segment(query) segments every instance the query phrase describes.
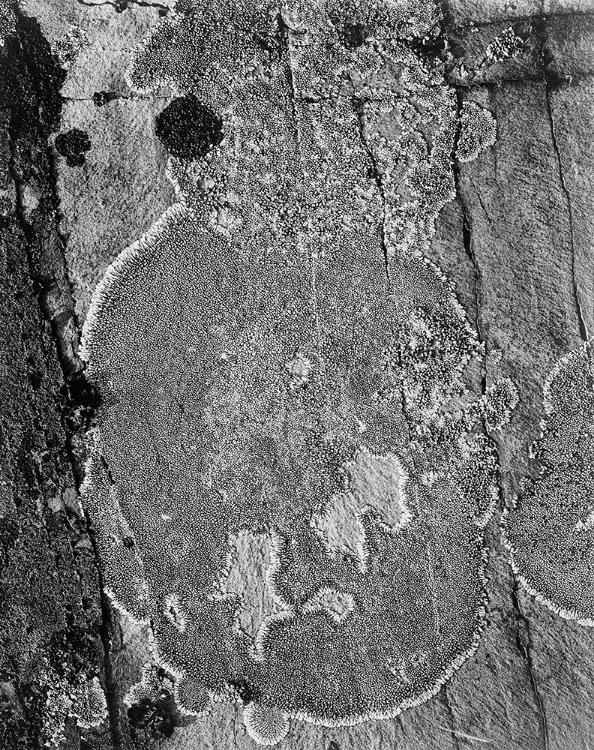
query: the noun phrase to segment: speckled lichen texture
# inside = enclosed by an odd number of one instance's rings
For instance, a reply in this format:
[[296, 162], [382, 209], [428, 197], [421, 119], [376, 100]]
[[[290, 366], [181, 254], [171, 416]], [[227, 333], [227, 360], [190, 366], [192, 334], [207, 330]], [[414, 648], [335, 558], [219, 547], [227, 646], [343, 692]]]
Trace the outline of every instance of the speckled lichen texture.
[[[458, 117], [455, 92], [445, 83], [443, 62], [426, 54], [442, 28], [433, 2], [387, 3], [301, 2], [180, 2], [137, 49], [128, 77], [132, 89], [145, 95], [159, 82], [169, 82], [179, 95], [157, 119], [157, 133], [170, 151], [169, 173], [180, 199], [143, 238], [120, 254], [97, 286], [82, 334], [88, 378], [102, 396], [83, 496], [95, 524], [106, 589], [117, 607], [139, 622], [150, 621], [154, 661], [173, 675], [179, 710], [200, 717], [216, 702], [244, 701], [243, 719], [251, 738], [264, 745], [283, 740], [291, 717], [333, 727], [391, 716], [430, 698], [476, 648], [485, 613], [483, 530], [497, 500], [495, 450], [480, 425], [499, 430], [516, 401], [513, 383], [499, 384], [475, 400], [462, 381], [467, 364], [483, 356], [477, 337], [444, 274], [425, 256], [440, 209], [455, 196], [452, 156], [458, 142], [466, 161], [494, 143], [494, 120], [488, 114]], [[241, 625], [242, 610], [255, 607], [228, 557], [234, 539], [246, 532], [273, 544], [260, 596], [271, 600], [251, 632]]]
[[[86, 375], [103, 399], [83, 447], [67, 418], [65, 442], [76, 462], [86, 453], [86, 477], [79, 492], [94, 529], [88, 559], [97, 552], [117, 627], [108, 631], [106, 600], [100, 616], [108, 681], [101, 665], [38, 668], [38, 679], [1, 682], [22, 746], [84, 747], [255, 749], [264, 743], [287, 749], [433, 748], [588, 749], [594, 723], [594, 653], [588, 560], [593, 526], [588, 455], [592, 421], [591, 350], [586, 341], [594, 326], [592, 255], [593, 4], [590, 0], [406, 2], [245, 2], [20, 0], [20, 15], [38, 20], [61, 74], [61, 113], [47, 135], [56, 199], [43, 214], [59, 229], [59, 247], [70, 288], [51, 286], [31, 267], [59, 355], [66, 380], [82, 366], [74, 348], [83, 323]], [[28, 172], [16, 185], [23, 227], [35, 217], [39, 190]], [[89, 628], [69, 593], [63, 636]], [[9, 491], [1, 492], [0, 511], [17, 518]], [[15, 14], [0, 15], [2, 33], [11, 36]], [[35, 523], [51, 541], [58, 527]], [[77, 481], [67, 495], [78, 514]], [[42, 637], [27, 672], [47, 647]], [[21, 734], [33, 715], [37, 734]]]

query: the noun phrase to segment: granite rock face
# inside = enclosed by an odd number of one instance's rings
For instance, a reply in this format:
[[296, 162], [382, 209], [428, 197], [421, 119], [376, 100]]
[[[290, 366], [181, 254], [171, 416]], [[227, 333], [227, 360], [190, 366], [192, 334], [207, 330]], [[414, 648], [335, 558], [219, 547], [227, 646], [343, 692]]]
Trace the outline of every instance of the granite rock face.
[[[588, 609], [591, 470], [587, 462], [593, 371], [587, 340], [594, 330], [593, 231], [594, 3], [590, 0], [323, 3], [313, 15], [310, 2], [210, 2], [53, 0], [0, 0], [1, 171], [3, 324], [0, 423], [0, 746], [10, 748], [254, 748], [269, 741], [286, 750], [384, 748], [587, 750], [594, 734], [594, 634]], [[343, 365], [366, 365], [378, 360], [352, 398]], [[191, 483], [221, 490], [182, 517]], [[315, 661], [316, 645], [339, 653], [344, 679]], [[307, 663], [293, 654], [292, 639], [314, 633]], [[308, 705], [298, 688], [312, 668], [317, 688]], [[285, 498], [278, 472], [300, 487], [299, 502]], [[313, 315], [306, 292], [313, 276], [318, 296]], [[283, 313], [273, 319], [265, 308], [271, 297]], [[196, 445], [211, 457], [197, 468]], [[332, 440], [312, 424], [332, 424]], [[218, 660], [211, 679], [206, 657]], [[195, 395], [208, 382], [206, 403]]]

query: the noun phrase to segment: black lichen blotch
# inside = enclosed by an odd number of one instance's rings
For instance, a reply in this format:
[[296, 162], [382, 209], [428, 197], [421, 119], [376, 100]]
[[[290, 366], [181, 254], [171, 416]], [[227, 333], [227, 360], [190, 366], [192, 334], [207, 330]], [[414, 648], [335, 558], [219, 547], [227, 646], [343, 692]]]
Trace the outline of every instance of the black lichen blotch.
[[184, 159], [194, 159], [204, 157], [211, 148], [218, 145], [223, 140], [223, 128], [222, 119], [208, 107], [201, 103], [196, 96], [188, 95], [176, 99], [163, 110], [156, 118], [156, 135], [163, 143], [170, 154], [176, 157]]
[[93, 93], [93, 102], [97, 107], [101, 107], [110, 102], [117, 99], [119, 95], [115, 92], [111, 91], [98, 91]]
[[331, 19], [333, 24], [337, 29], [340, 43], [349, 50], [355, 49], [365, 44], [368, 33], [368, 29], [363, 24], [345, 22], [336, 17]]
[[82, 166], [85, 162], [85, 155], [91, 148], [91, 142], [87, 133], [79, 129], [74, 128], [64, 133], [59, 134], [55, 140], [55, 147], [59, 154], [65, 158], [68, 166], [73, 167]]
[[135, 704], [128, 709], [128, 721], [133, 730], [149, 730], [151, 736], [155, 739], [161, 739], [171, 737], [175, 728], [177, 712], [173, 696], [164, 689], [157, 698], [152, 701], [148, 698], [142, 699], [139, 703]]

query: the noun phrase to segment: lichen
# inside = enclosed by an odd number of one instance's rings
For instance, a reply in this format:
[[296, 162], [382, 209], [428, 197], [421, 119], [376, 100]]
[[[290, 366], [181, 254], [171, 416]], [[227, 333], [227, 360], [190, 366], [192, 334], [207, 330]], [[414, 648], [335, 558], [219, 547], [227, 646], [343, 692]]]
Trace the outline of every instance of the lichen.
[[62, 67], [68, 69], [78, 54], [88, 43], [88, 36], [84, 28], [72, 24], [65, 35], [54, 42], [53, 47], [53, 52]]
[[69, 679], [49, 670], [44, 677], [48, 686], [45, 699], [44, 722], [41, 735], [44, 746], [53, 750], [57, 750], [62, 747], [66, 739], [66, 726], [69, 719], [73, 719], [80, 728], [84, 730], [99, 726], [107, 720], [107, 704], [105, 694], [98, 678], [80, 674], [73, 679]]
[[87, 729], [101, 725], [107, 718], [107, 704], [105, 694], [98, 678], [94, 677], [84, 683], [81, 687], [80, 692], [73, 701], [73, 710], [78, 726], [84, 729]]
[[244, 709], [243, 718], [249, 736], [259, 744], [264, 745], [273, 745], [278, 743], [287, 735], [289, 728], [289, 723], [287, 715], [285, 713], [274, 707], [269, 708], [253, 702]]
[[4, 47], [9, 36], [13, 36], [16, 35], [16, 15], [12, 6], [4, 2], [0, 7], [0, 47]]
[[464, 373], [468, 362], [484, 353], [447, 277], [425, 257], [440, 209], [455, 196], [451, 158], [457, 130], [456, 97], [443, 78], [443, 63], [426, 52], [437, 33], [438, 10], [429, 0], [389, 4], [374, 2], [196, 2], [184, 0], [137, 51], [129, 81], [144, 92], [164, 81], [176, 87], [181, 104], [171, 110], [208, 112], [209, 133], [172, 133], [176, 118], [167, 118], [170, 153], [169, 174], [180, 199], [148, 234], [120, 255], [98, 286], [82, 333], [88, 378], [102, 395], [85, 490], [110, 595], [122, 609], [151, 623], [155, 662], [172, 675], [179, 708], [197, 716], [207, 711], [209, 700], [243, 701], [246, 726], [255, 740], [269, 745], [285, 735], [291, 717], [331, 726], [390, 716], [428, 699], [476, 648], [485, 615], [483, 530], [496, 498], [496, 459], [479, 417], [499, 425], [512, 407], [479, 400], [461, 412], [452, 405], [465, 392]]
[[460, 120], [460, 133], [457, 145], [456, 158], [461, 162], [471, 162], [483, 151], [495, 144], [497, 135], [497, 129], [496, 122], [492, 114], [487, 110], [474, 102], [465, 101], [463, 105]]
[[175, 727], [179, 715], [174, 696], [176, 689], [175, 683], [165, 671], [150, 662], [143, 667], [141, 680], [130, 688], [125, 695], [123, 701], [128, 708], [127, 713], [129, 723], [133, 733], [143, 730], [148, 730], [153, 739], [160, 739], [171, 736]]
[[537, 471], [534, 478], [526, 480], [514, 507], [509, 510], [504, 521], [504, 528], [515, 572], [526, 588], [551, 609], [566, 618], [577, 620], [586, 625], [594, 626], [594, 590], [591, 571], [594, 559], [593, 519], [594, 413], [594, 369], [592, 359], [592, 343], [588, 342], [559, 361], [548, 376], [544, 389], [544, 403], [545, 417], [540, 438], [532, 447], [531, 454]]
[[487, 62], [501, 62], [513, 57], [519, 56], [525, 47], [527, 41], [517, 34], [513, 27], [508, 27], [491, 42], [487, 47], [485, 53]]
[[90, 150], [92, 145], [87, 133], [77, 128], [58, 134], [55, 138], [54, 145], [59, 154], [65, 158], [66, 164], [70, 167], [76, 167], [81, 166], [85, 163], [86, 153]]

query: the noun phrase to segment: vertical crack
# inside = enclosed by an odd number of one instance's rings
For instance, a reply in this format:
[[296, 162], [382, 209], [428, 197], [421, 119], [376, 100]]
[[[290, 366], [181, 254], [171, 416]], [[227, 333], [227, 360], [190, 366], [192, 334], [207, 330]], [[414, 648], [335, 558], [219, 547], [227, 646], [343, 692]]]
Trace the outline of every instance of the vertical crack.
[[[462, 236], [465, 253], [473, 269], [474, 281], [473, 285], [475, 306], [475, 326], [479, 344], [483, 349], [483, 355], [481, 367], [481, 394], [485, 395], [487, 386], [486, 341], [481, 321], [482, 287], [482, 277], [479, 264], [474, 249], [473, 230], [471, 214], [462, 191], [461, 182], [461, 167], [456, 155], [461, 132], [461, 117], [464, 101], [462, 92], [459, 87], [455, 87], [457, 108], [456, 113], [457, 125], [452, 147], [452, 157], [451, 157], [455, 191], [462, 213]], [[481, 203], [482, 199], [478, 196]]]
[[516, 645], [525, 662], [531, 683], [540, 719], [543, 750], [549, 750], [550, 745], [549, 742], [548, 723], [546, 714], [534, 668], [532, 655], [533, 649], [533, 645], [529, 620], [523, 612], [519, 600], [519, 582], [514, 574], [512, 590], [512, 600], [517, 627], [517, 634]]
[[[549, 739], [547, 718], [533, 664], [532, 653], [533, 648], [528, 618], [522, 612], [518, 598], [518, 582], [514, 576], [512, 584], [511, 598], [517, 628], [516, 645], [526, 665], [539, 716], [543, 746], [543, 750], [549, 750]], [[482, 329], [480, 316], [481, 302], [481, 285], [482, 281], [480, 269], [474, 250], [472, 219], [461, 189], [461, 178], [460, 163], [455, 159], [460, 132], [458, 127], [453, 146], [453, 165], [455, 190], [461, 205], [463, 220], [463, 241], [466, 254], [474, 270], [475, 282], [476, 328], [479, 342], [486, 347], [486, 339]], [[500, 498], [504, 502], [505, 494], [501, 476], [500, 446], [497, 439], [490, 435], [495, 448], [497, 463], [497, 485]], [[458, 121], [460, 118], [463, 100], [460, 88], [456, 86]], [[485, 393], [487, 378], [487, 359], [483, 360], [482, 392]], [[446, 26], [450, 17], [447, 0], [441, 3]], [[450, 720], [454, 737], [453, 713], [445, 692], [446, 698], [446, 705], [450, 713]], [[560, 156], [554, 139], [559, 166], [561, 172]], [[485, 212], [482, 200], [479, 194], [478, 199]], [[552, 123], [552, 119], [547, 93], [547, 100]]]
[[571, 269], [573, 294], [580, 335], [583, 341], [588, 341], [589, 337], [586, 323], [580, 299], [580, 292], [577, 279], [576, 266], [574, 220], [571, 197], [565, 179], [560, 149], [558, 144], [555, 121], [551, 103], [551, 95], [555, 82], [549, 66], [549, 56], [547, 52], [547, 20], [543, 12], [535, 26], [540, 39], [540, 53], [543, 70], [543, 79], [545, 84], [546, 106], [550, 129], [553, 148], [558, 168], [560, 185], [566, 202], [569, 224], [571, 255]]
[[[4, 106], [9, 113], [8, 140], [10, 152], [8, 169], [15, 186], [14, 219], [24, 239], [29, 274], [42, 316], [50, 329], [64, 383], [61, 393], [60, 415], [65, 441], [65, 448], [75, 487], [79, 493], [84, 473], [81, 445], [97, 402], [95, 393], [85, 380], [83, 366], [78, 354], [79, 333], [74, 312], [74, 302], [69, 280], [65, 255], [66, 238], [59, 233], [59, 202], [56, 186], [56, 173], [52, 148], [47, 142], [49, 136], [59, 128], [62, 101], [59, 91], [65, 75], [54, 59], [37, 21], [22, 14], [16, 1], [12, 3], [17, 23], [16, 34], [7, 41], [10, 47], [0, 75]], [[111, 610], [105, 594], [96, 546], [88, 518], [85, 512], [86, 532], [91, 542], [95, 561], [101, 611], [101, 620], [98, 628], [102, 651], [102, 667], [105, 680], [110, 728], [113, 745], [119, 747], [121, 743], [116, 683], [109, 659]], [[28, 187], [37, 195], [37, 200], [27, 205], [25, 199]], [[75, 561], [77, 556], [73, 538], [71, 540]]]
[[389, 259], [386, 236], [387, 237], [386, 227], [387, 223], [387, 201], [381, 172], [375, 155], [368, 139], [365, 135], [365, 114], [364, 112], [365, 100], [356, 98], [353, 98], [353, 104], [355, 113], [357, 117], [358, 129], [361, 143], [370, 161], [371, 167], [370, 173], [378, 189], [380, 195], [382, 206], [382, 218], [380, 228], [380, 240], [384, 256], [385, 272], [389, 283], [390, 280], [389, 263]]
[[[301, 133], [299, 127], [300, 116], [297, 103], [299, 96], [294, 76], [291, 40], [291, 34], [294, 30], [289, 24], [279, 9], [277, 19], [282, 45], [286, 48], [288, 60], [287, 65], [287, 76], [295, 141], [302, 174], [305, 178], [307, 172], [301, 145]], [[319, 365], [322, 374], [324, 369], [324, 362], [322, 356], [323, 347], [322, 330], [318, 310], [318, 299], [316, 269], [316, 257], [312, 251], [309, 252], [310, 264], [311, 288], [313, 311], [315, 322]], [[301, 245], [303, 233], [299, 232], [298, 241]]]
[[449, 727], [453, 743], [454, 750], [460, 750], [460, 744], [456, 728], [455, 715], [451, 705], [447, 691], [447, 686], [444, 685], [442, 690], [443, 698], [443, 703], [446, 708], [449, 723]]

